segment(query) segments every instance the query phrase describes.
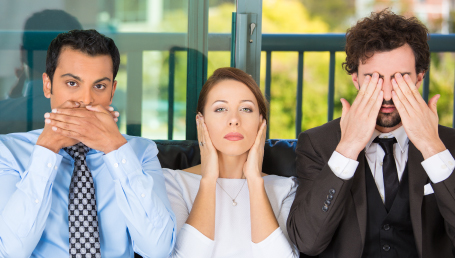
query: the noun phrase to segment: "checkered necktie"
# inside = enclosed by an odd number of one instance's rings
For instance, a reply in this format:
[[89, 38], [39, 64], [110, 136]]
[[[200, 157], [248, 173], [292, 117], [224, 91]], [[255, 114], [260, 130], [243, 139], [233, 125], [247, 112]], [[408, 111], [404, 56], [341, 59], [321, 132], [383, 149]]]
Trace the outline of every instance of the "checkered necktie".
[[86, 155], [90, 149], [81, 142], [75, 145], [64, 149], [74, 160], [74, 168], [69, 191], [68, 215], [69, 225], [69, 250], [70, 258], [101, 258], [97, 213], [94, 184], [92, 176], [86, 162]]

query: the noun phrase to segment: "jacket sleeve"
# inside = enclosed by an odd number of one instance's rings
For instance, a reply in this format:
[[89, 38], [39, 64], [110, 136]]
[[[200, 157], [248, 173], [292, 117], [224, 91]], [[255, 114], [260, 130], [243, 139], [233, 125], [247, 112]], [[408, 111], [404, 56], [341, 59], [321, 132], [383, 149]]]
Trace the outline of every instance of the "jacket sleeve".
[[333, 173], [328, 164], [330, 154], [334, 152], [336, 147], [330, 149], [317, 142], [312, 142], [312, 138], [307, 132], [303, 132], [299, 136], [296, 152], [296, 167], [299, 184], [294, 202], [291, 209], [287, 222], [288, 233], [290, 238], [296, 245], [301, 252], [310, 255], [318, 255], [326, 249], [330, 242], [345, 212], [345, 206], [346, 200], [349, 195], [353, 179], [344, 180], [338, 177]]

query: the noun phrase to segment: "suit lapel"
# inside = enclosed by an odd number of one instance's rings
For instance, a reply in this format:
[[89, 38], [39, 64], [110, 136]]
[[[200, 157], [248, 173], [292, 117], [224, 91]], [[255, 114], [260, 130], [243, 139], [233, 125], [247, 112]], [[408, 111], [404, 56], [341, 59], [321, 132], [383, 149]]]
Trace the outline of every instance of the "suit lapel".
[[408, 166], [409, 190], [410, 212], [413, 230], [416, 243], [420, 256], [422, 256], [422, 245], [423, 241], [422, 234], [422, 224], [421, 209], [423, 200], [424, 192], [424, 186], [428, 180], [427, 174], [423, 168], [421, 164], [423, 157], [419, 150], [409, 141]]
[[365, 238], [367, 222], [367, 202], [366, 195], [365, 172], [365, 153], [362, 149], [358, 157], [359, 164], [356, 171], [354, 175], [353, 182], [351, 189], [352, 198], [353, 198], [356, 210], [356, 213], [360, 231], [362, 242], [363, 247], [365, 243]]

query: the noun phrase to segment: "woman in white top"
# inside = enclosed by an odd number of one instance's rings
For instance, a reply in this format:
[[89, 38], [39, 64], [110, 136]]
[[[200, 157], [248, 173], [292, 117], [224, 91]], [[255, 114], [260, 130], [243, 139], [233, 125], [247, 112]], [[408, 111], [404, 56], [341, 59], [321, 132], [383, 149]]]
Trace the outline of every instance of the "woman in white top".
[[267, 102], [253, 78], [237, 68], [219, 68], [207, 81], [201, 91], [198, 103], [197, 127], [201, 156], [201, 165], [182, 170], [163, 169], [169, 198], [177, 220], [177, 238], [173, 257], [226, 257], [245, 258], [258, 257], [265, 258], [298, 257], [298, 253], [293, 244], [289, 241], [286, 229], [286, 222], [297, 186], [294, 179], [261, 173], [266, 132]]

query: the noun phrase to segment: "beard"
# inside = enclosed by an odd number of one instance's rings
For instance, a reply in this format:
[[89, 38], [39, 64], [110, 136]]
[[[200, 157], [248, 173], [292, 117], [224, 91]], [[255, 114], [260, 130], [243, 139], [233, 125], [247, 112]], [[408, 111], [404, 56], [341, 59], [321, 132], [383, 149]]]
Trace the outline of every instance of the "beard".
[[[400, 123], [401, 123], [401, 118], [397, 110], [396, 109], [391, 113], [383, 113], [379, 112], [376, 123], [377, 125], [382, 127], [389, 128], [394, 127]], [[382, 105], [394, 105], [393, 101], [391, 100], [387, 100], [389, 101], [383, 101]]]

